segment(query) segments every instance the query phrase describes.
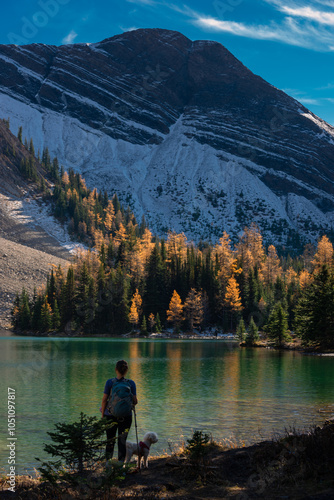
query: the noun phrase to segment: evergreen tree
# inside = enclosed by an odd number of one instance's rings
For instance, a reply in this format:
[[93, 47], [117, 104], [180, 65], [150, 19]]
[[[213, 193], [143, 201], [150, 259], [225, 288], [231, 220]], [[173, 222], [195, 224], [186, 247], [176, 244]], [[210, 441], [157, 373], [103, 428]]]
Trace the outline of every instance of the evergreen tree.
[[52, 327], [52, 311], [50, 305], [47, 300], [47, 296], [45, 295], [44, 301], [41, 310], [40, 324], [40, 328], [42, 332], [48, 332]]
[[142, 335], [147, 335], [148, 331], [147, 330], [147, 324], [146, 317], [144, 314], [141, 326], [141, 329], [140, 330]]
[[288, 315], [284, 310], [280, 302], [275, 305], [275, 306], [270, 315], [265, 330], [268, 334], [269, 338], [273, 340], [275, 344], [279, 347], [283, 346], [284, 340], [288, 340], [289, 336], [287, 333], [288, 325], [287, 319]]
[[184, 304], [185, 318], [188, 320], [191, 332], [193, 331], [194, 327], [201, 324], [203, 320], [203, 309], [202, 296], [201, 292], [197, 292], [193, 287], [189, 293]]
[[242, 318], [241, 318], [238, 324], [236, 332], [239, 342], [241, 343], [245, 341], [246, 331], [244, 322]]
[[53, 316], [52, 317], [53, 323], [53, 327], [55, 330], [59, 330], [61, 322], [60, 312], [59, 309], [58, 304], [56, 299], [54, 302]]
[[156, 322], [156, 332], [159, 333], [162, 331], [162, 327], [161, 325], [159, 313], [157, 313], [156, 316], [155, 320]]
[[253, 317], [252, 316], [249, 325], [248, 330], [245, 341], [246, 341], [246, 345], [251, 346], [255, 344], [259, 339], [258, 329], [254, 321]]
[[18, 138], [21, 144], [23, 144], [22, 135], [22, 126], [20, 126], [18, 130]]
[[320, 270], [314, 275], [312, 280], [309, 285], [305, 287], [296, 308], [295, 319], [295, 333], [302, 339], [305, 344], [316, 345], [321, 345], [325, 347], [330, 347], [334, 346], [334, 273], [332, 269], [330, 270], [327, 265], [323, 265]]

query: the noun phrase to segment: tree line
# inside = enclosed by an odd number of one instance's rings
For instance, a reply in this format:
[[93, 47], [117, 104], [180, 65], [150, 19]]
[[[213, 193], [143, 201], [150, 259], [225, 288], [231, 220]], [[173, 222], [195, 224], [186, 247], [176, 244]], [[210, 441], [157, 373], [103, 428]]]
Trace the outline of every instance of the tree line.
[[157, 238], [146, 228], [141, 237], [125, 231], [121, 239], [117, 233], [104, 235], [102, 243], [90, 250], [80, 250], [67, 270], [60, 266], [51, 270], [46, 283], [30, 297], [24, 289], [17, 295], [13, 309], [13, 324], [16, 329], [44, 332], [52, 330], [64, 330], [69, 333], [74, 332], [119, 334], [138, 329], [144, 334], [170, 326], [176, 331], [191, 331], [211, 326], [220, 327], [227, 331], [238, 331], [242, 339], [248, 328], [252, 341], [256, 341], [258, 330], [264, 331], [279, 344], [283, 342], [288, 330], [293, 331], [306, 343], [319, 343], [330, 346], [334, 338], [334, 280], [333, 247], [326, 236], [321, 237], [315, 252], [310, 253], [310, 247], [298, 258], [280, 259], [273, 244], [266, 250], [263, 245], [261, 235], [256, 225], [246, 229], [233, 250], [229, 237], [225, 232], [217, 244], [200, 246], [188, 241], [184, 234], [169, 233], [166, 240]]
[[[118, 334], [137, 329], [144, 334], [170, 326], [176, 331], [191, 331], [214, 325], [230, 331], [237, 331], [242, 341], [248, 331], [248, 343], [256, 341], [259, 329], [269, 335], [279, 344], [283, 342], [288, 330], [292, 331], [306, 343], [333, 344], [334, 328], [333, 321], [334, 309], [333, 246], [325, 234], [320, 240], [316, 249], [308, 243], [302, 255], [295, 257], [279, 257], [274, 244], [265, 249], [260, 231], [254, 224], [246, 228], [233, 248], [228, 234], [224, 231], [218, 243], [201, 242], [197, 245], [187, 241], [186, 235], [170, 232], [166, 239], [153, 236], [143, 219], [139, 225], [132, 211], [121, 206], [116, 193], [110, 200], [107, 194], [88, 189], [83, 178], [71, 169], [65, 171], [56, 158], [51, 159], [48, 149], [44, 148], [41, 158], [36, 158], [50, 178], [46, 183], [44, 176], [39, 176], [39, 189], [50, 202], [55, 216], [68, 225], [71, 233], [89, 246], [90, 250], [79, 252], [66, 270], [60, 267], [51, 270], [46, 283], [30, 297], [24, 289], [16, 297], [12, 312], [14, 328], [44, 332], [51, 330], [80, 331], [92, 334], [99, 332]], [[35, 153], [33, 143], [24, 142], [32, 158]], [[22, 143], [22, 128], [17, 135]]]

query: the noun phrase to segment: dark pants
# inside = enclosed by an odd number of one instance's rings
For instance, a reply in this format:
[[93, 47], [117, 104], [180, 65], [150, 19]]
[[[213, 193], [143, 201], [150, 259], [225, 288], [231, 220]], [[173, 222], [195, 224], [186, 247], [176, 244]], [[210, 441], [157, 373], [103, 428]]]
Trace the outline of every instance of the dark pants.
[[126, 456], [126, 439], [132, 423], [132, 412], [129, 416], [117, 418], [112, 416], [106, 416], [108, 423], [114, 423], [110, 428], [106, 430], [107, 436], [106, 454], [106, 458], [108, 459], [112, 458], [113, 454], [116, 437], [117, 429], [118, 431], [118, 461], [124, 461]]

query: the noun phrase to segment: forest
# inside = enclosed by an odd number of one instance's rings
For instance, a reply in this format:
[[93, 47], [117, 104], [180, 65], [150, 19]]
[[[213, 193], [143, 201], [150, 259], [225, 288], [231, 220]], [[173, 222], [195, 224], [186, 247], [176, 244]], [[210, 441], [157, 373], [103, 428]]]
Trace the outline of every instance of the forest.
[[[49, 182], [36, 170], [34, 159], [21, 164], [22, 173], [38, 184], [43, 197], [50, 202], [55, 216], [68, 226], [70, 233], [85, 244], [87, 249], [79, 251], [67, 269], [59, 267], [51, 270], [46, 283], [30, 297], [24, 289], [16, 297], [12, 312], [13, 327], [18, 330], [39, 332], [60, 331], [90, 334], [104, 333], [116, 335], [138, 330], [144, 335], [170, 327], [176, 332], [200, 331], [209, 327], [219, 328], [226, 332], [237, 332], [240, 340], [256, 341], [259, 331], [280, 346], [288, 336], [297, 336], [306, 344], [334, 345], [334, 268], [333, 245], [325, 234], [315, 247], [308, 243], [301, 256], [279, 256], [274, 245], [264, 246], [260, 230], [253, 224], [245, 229], [234, 246], [228, 234], [223, 231], [218, 243], [190, 242], [183, 233], [169, 232], [166, 238], [160, 238], [152, 234], [143, 218], [139, 225], [131, 209], [122, 207], [116, 194], [110, 200], [107, 194], [88, 189], [83, 178], [72, 170], [65, 171], [45, 148], [41, 159], [36, 160], [47, 173]], [[33, 159], [34, 143], [25, 143]], [[18, 137], [22, 142], [22, 129]]]

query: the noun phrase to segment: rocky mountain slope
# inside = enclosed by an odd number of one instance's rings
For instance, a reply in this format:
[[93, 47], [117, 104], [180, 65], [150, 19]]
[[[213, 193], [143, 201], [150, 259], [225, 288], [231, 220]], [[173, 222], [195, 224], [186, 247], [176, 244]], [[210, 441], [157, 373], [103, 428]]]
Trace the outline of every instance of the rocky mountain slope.
[[300, 236], [313, 241], [320, 234], [331, 230], [334, 217], [334, 129], [295, 100], [251, 72], [219, 43], [208, 41], [192, 41], [177, 32], [157, 29], [144, 29], [122, 34], [95, 44], [77, 44], [58, 47], [35, 44], [24, 46], [0, 45], [0, 115], [10, 116], [11, 129], [15, 133], [21, 124], [27, 138], [33, 137], [36, 149], [46, 145], [65, 167], [71, 166], [82, 173], [90, 187], [106, 188], [110, 194], [116, 191], [123, 202], [128, 202], [138, 217], [144, 213], [151, 228], [161, 234], [168, 229], [185, 232], [190, 239], [218, 238], [224, 230], [234, 235], [252, 221], [258, 222], [268, 242], [294, 245]]
[[[59, 242], [59, 232], [63, 229], [47, 213], [46, 209], [36, 199], [36, 193], [34, 184], [26, 181], [20, 169], [21, 161], [28, 157], [29, 153], [11, 133], [8, 129], [7, 124], [0, 120], [0, 328], [9, 328], [11, 321], [11, 311], [16, 293], [21, 291], [24, 286], [32, 297], [34, 287], [38, 288], [44, 283], [51, 266], [66, 266], [71, 255]], [[39, 172], [44, 174], [42, 167], [38, 165]], [[4, 333], [0, 330], [0, 336]]]

